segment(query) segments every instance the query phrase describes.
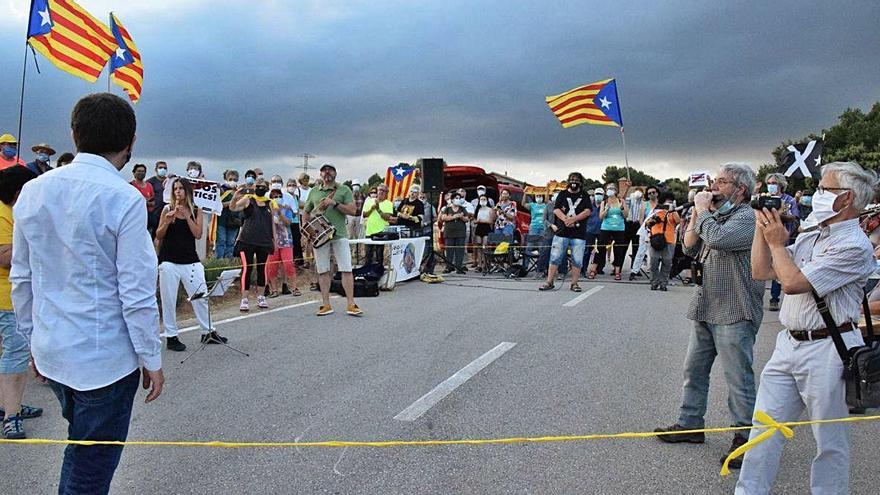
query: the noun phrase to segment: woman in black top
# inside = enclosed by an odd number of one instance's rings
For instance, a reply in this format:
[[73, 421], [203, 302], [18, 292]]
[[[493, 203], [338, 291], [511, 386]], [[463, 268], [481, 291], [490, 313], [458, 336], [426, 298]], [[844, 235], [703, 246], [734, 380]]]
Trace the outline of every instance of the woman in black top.
[[[194, 205], [192, 186], [188, 180], [180, 178], [173, 182], [170, 203], [163, 208], [155, 238], [160, 242], [159, 260], [159, 280], [163, 320], [168, 350], [183, 351], [187, 347], [178, 340], [178, 329], [176, 319], [176, 307], [179, 285], [182, 283], [188, 296], [208, 290], [205, 280], [204, 268], [199, 259], [196, 250], [196, 239], [201, 237], [204, 214]], [[220, 336], [209, 325], [207, 298], [199, 298], [191, 302], [196, 317], [201, 327], [201, 342], [206, 343], [225, 343], [227, 339]]]
[[[274, 241], [273, 220], [271, 199], [268, 198], [269, 184], [265, 179], [257, 179], [252, 190], [247, 186], [240, 187], [235, 193], [230, 204], [230, 211], [244, 211], [243, 221], [238, 237], [235, 250], [242, 262], [241, 289], [241, 300], [240, 311], [244, 312], [249, 311], [248, 291], [257, 296], [258, 308], [269, 308], [264, 294], [266, 283], [266, 262], [268, 257], [274, 250]], [[256, 273], [257, 279], [256, 288], [252, 290], [251, 275], [252, 271]]]

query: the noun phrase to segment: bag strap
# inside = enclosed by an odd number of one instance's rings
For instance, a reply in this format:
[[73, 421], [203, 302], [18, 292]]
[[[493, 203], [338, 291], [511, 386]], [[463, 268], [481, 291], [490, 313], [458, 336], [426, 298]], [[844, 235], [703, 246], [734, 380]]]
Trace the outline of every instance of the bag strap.
[[816, 303], [818, 309], [826, 325], [827, 330], [831, 336], [837, 351], [843, 362], [846, 368], [849, 362], [849, 353], [836, 324], [832, 316], [826, 299], [819, 296], [815, 290], [811, 288], [811, 293]]
[[863, 296], [863, 311], [865, 316], [866, 322], [866, 327], [869, 339], [872, 343], [877, 340], [874, 332], [871, 313], [868, 299], [867, 292]]

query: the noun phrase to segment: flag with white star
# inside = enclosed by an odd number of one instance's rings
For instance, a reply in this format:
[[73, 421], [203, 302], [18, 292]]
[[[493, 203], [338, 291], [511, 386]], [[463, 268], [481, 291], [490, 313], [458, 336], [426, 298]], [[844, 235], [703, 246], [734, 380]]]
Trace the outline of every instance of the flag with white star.
[[575, 88], [559, 95], [545, 97], [546, 101], [551, 110], [557, 117], [565, 128], [583, 124], [614, 126], [622, 127], [623, 125], [616, 85], [616, 80], [612, 78], [595, 82]]
[[111, 78], [112, 82], [123, 88], [133, 103], [137, 103], [141, 94], [143, 79], [143, 67], [140, 55], [131, 37], [128, 32], [115, 15], [111, 12], [111, 30], [116, 41], [117, 46], [113, 55], [110, 60]]
[[32, 0], [29, 19], [27, 41], [34, 50], [38, 51], [57, 67], [64, 71], [93, 83], [98, 79], [106, 63], [116, 48], [116, 42], [109, 28], [86, 11], [72, 0]]
[[781, 156], [780, 161], [779, 172], [783, 173], [786, 177], [801, 178], [811, 177], [817, 179], [821, 179], [821, 158], [824, 146], [822, 140], [816, 139], [801, 143], [788, 145], [786, 149], [786, 153]]
[[393, 201], [407, 196], [415, 176], [416, 167], [402, 163], [396, 166], [390, 167], [386, 171], [385, 183], [389, 190], [388, 196], [388, 200]]

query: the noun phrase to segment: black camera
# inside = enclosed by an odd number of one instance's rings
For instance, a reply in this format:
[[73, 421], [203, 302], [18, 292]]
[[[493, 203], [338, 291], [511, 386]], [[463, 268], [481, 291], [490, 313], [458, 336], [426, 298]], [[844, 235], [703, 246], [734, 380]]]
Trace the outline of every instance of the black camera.
[[693, 261], [691, 265], [691, 278], [695, 285], [702, 286], [703, 282], [703, 263], [698, 261]]
[[750, 202], [753, 209], [760, 210], [765, 208], [769, 210], [781, 210], [782, 206], [782, 200], [780, 196], [775, 196], [767, 194], [760, 194]]

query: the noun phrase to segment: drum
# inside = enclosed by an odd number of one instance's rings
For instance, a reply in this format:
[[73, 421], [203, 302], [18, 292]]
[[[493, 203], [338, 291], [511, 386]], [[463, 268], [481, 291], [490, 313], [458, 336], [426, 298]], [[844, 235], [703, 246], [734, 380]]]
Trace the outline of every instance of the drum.
[[311, 244], [313, 248], [319, 248], [332, 240], [336, 233], [336, 229], [328, 219], [322, 215], [318, 215], [310, 220], [303, 228], [302, 232]]

